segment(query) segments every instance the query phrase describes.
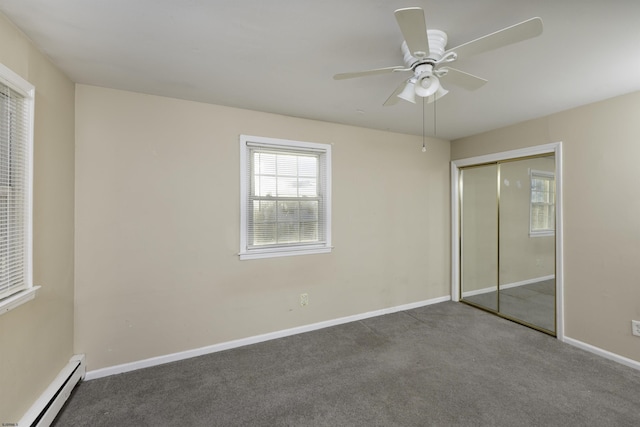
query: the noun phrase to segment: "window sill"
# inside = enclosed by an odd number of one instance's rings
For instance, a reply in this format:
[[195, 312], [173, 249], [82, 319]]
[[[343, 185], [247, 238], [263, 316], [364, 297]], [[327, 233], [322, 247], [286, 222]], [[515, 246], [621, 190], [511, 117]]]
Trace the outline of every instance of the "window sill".
[[248, 252], [239, 252], [240, 260], [244, 260], [291, 256], [304, 255], [328, 253], [332, 252], [332, 247], [314, 247], [316, 248], [294, 249], [276, 249], [278, 250], [270, 249], [259, 249]]
[[28, 289], [23, 290], [0, 301], [0, 315], [4, 314], [31, 300], [35, 298], [37, 292], [40, 288], [40, 286], [34, 286]]

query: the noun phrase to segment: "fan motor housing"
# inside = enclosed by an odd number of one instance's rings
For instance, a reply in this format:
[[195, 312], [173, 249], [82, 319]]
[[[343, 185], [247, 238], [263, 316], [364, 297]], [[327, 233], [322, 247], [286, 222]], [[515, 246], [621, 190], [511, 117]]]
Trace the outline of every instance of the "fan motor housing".
[[428, 30], [427, 33], [430, 52], [426, 58], [416, 58], [409, 50], [405, 41], [404, 40], [401, 46], [405, 63], [408, 68], [412, 68], [416, 63], [423, 62], [435, 62], [442, 58], [447, 42], [447, 35], [444, 31], [438, 30]]

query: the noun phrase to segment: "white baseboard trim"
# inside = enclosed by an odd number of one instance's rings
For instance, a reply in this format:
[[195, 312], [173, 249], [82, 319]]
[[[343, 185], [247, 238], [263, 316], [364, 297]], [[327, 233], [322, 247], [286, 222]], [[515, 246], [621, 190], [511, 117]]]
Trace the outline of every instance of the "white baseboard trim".
[[226, 342], [190, 350], [160, 356], [137, 361], [89, 371], [85, 374], [85, 380], [91, 380], [159, 365], [217, 352], [303, 333], [379, 316], [426, 306], [451, 300], [451, 296], [447, 296], [416, 302], [335, 319], [268, 333]]
[[[522, 286], [531, 284], [542, 281], [554, 279], [556, 275], [550, 275], [525, 280], [502, 285], [500, 287], [501, 290]], [[496, 291], [496, 285], [472, 291], [465, 292], [461, 295], [464, 297], [467, 297]]]
[[[60, 372], [25, 414], [17, 425], [21, 426], [42, 427], [47, 427], [51, 424], [77, 384], [81, 381], [85, 374], [85, 358], [83, 354], [79, 354], [72, 357], [69, 362]], [[9, 425], [6, 422], [2, 425]]]
[[635, 369], [640, 371], [640, 362], [625, 357], [608, 351], [603, 349], [586, 343], [569, 337], [564, 336], [563, 342], [579, 348], [605, 358], [619, 363]]

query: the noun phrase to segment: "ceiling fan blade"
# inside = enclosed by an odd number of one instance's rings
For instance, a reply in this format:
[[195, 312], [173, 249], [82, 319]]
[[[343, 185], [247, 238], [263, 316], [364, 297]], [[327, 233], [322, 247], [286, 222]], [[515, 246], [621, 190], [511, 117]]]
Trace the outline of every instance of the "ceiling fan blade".
[[541, 18], [535, 17], [479, 38], [468, 42], [448, 50], [445, 54], [449, 52], [454, 52], [458, 55], [458, 59], [498, 48], [532, 38], [541, 34], [543, 30], [543, 24]]
[[383, 106], [392, 106], [398, 103], [399, 99], [397, 95], [398, 95], [402, 92], [407, 82], [405, 81], [400, 84], [384, 103]]
[[428, 56], [430, 52], [424, 13], [422, 9], [418, 7], [399, 9], [395, 11], [395, 16], [398, 24], [409, 49], [412, 55], [417, 58], [422, 58]]
[[468, 90], [476, 90], [483, 86], [487, 81], [487, 80], [465, 72], [452, 68], [447, 67], [443, 67], [438, 70], [445, 70], [448, 72], [440, 78], [444, 82], [448, 84], [453, 84]]
[[392, 67], [381, 68], [363, 71], [357, 72], [351, 72], [335, 74], [333, 77], [336, 80], [348, 79], [353, 78], [365, 76], [384, 74], [391, 73], [395, 71], [411, 71], [402, 66], [396, 66]]

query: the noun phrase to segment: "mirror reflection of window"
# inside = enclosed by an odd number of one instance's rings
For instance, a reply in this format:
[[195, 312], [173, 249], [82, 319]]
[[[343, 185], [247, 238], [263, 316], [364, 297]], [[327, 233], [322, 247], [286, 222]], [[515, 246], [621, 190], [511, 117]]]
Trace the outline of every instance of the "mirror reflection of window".
[[530, 236], [549, 236], [554, 234], [555, 230], [555, 176], [553, 172], [531, 170], [530, 177], [531, 187], [530, 196]]

